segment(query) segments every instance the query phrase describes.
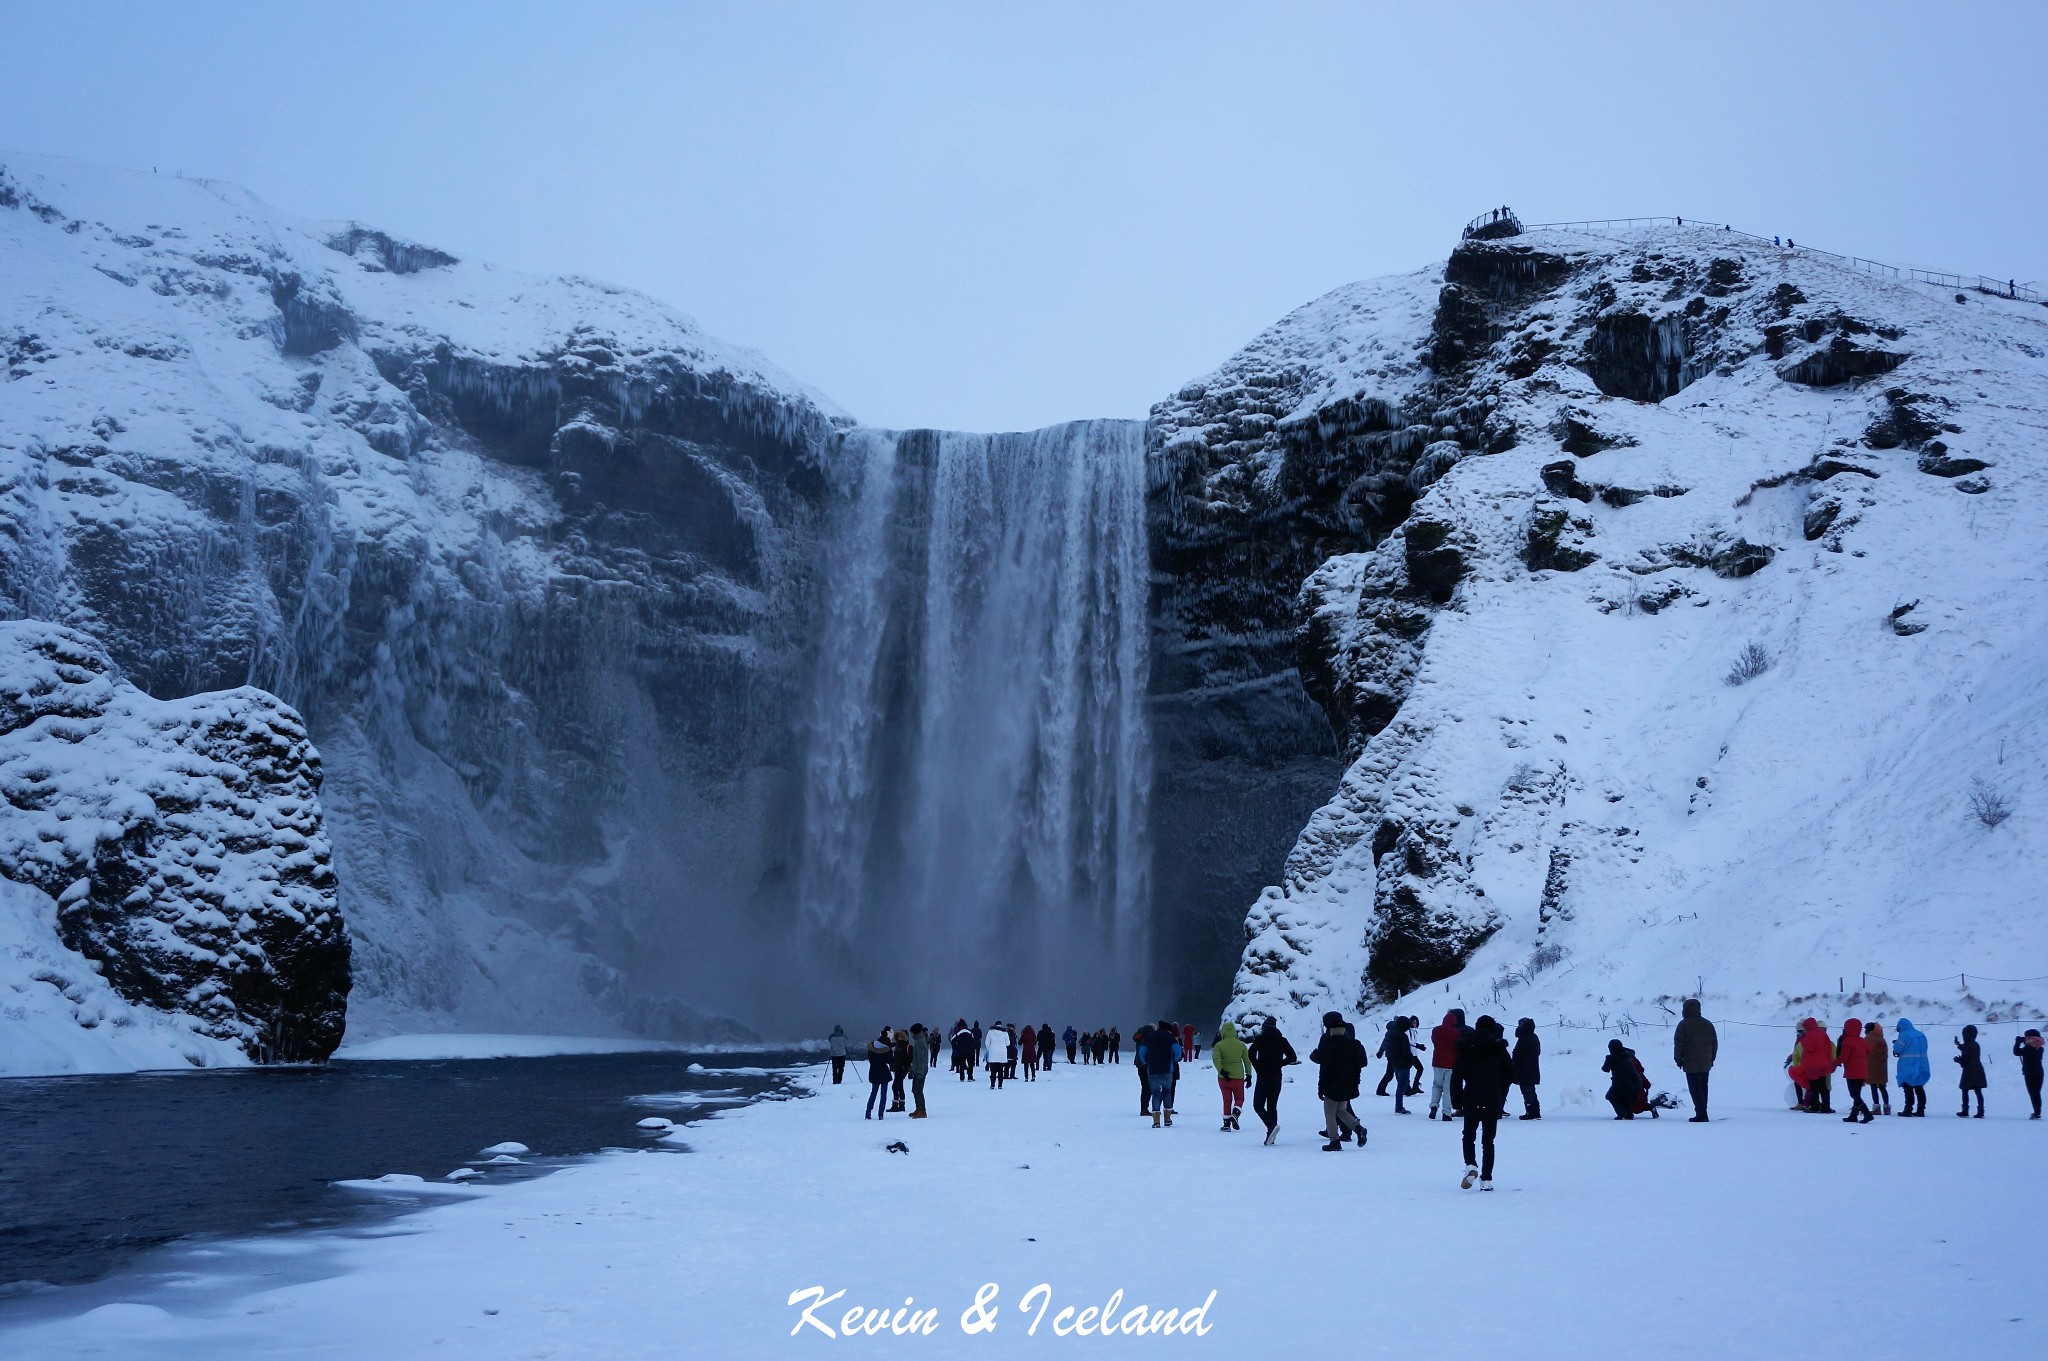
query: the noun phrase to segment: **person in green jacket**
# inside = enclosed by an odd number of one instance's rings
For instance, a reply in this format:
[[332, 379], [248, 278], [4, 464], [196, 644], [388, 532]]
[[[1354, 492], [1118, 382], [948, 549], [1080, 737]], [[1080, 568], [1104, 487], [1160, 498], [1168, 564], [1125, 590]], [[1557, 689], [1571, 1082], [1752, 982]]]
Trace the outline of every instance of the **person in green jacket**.
[[1212, 1049], [1212, 1064], [1217, 1072], [1223, 1107], [1222, 1131], [1233, 1132], [1239, 1129], [1239, 1118], [1244, 1102], [1246, 1082], [1250, 1072], [1248, 1047], [1238, 1038], [1234, 1023], [1224, 1021]]

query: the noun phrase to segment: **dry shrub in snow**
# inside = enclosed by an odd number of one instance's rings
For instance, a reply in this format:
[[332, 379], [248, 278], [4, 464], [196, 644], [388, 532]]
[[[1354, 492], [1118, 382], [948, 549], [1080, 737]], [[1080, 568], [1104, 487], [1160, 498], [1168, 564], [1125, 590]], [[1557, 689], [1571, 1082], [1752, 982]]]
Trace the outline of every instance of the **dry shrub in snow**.
[[1771, 667], [1772, 660], [1768, 652], [1759, 644], [1752, 642], [1744, 648], [1724, 678], [1726, 685], [1739, 686], [1761, 675]]

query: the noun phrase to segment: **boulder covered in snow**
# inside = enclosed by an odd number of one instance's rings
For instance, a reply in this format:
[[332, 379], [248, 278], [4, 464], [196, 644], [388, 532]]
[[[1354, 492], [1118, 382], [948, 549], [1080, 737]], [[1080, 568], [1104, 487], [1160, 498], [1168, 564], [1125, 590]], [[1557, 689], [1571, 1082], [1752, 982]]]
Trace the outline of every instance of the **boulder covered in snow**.
[[122, 680], [102, 648], [78, 631], [37, 620], [0, 621], [0, 799], [0, 875], [55, 899], [55, 928], [64, 948], [89, 961], [122, 1000], [191, 1020], [197, 1033], [233, 1043], [255, 1061], [322, 1060], [342, 1039], [351, 957], [319, 802], [320, 763], [298, 715], [271, 695], [251, 687], [160, 702]]

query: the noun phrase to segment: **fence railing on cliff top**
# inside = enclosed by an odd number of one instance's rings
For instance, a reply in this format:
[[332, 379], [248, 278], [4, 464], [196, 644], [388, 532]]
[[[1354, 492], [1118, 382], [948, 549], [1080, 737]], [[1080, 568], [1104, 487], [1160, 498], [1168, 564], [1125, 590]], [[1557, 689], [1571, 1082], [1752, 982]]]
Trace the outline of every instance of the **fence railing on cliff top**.
[[1824, 259], [1858, 272], [1899, 281], [1912, 281], [1953, 289], [1967, 289], [1991, 296], [2048, 305], [2041, 291], [2010, 279], [2001, 281], [1990, 277], [1899, 266], [1811, 247], [1782, 243], [1777, 239], [1702, 220], [1666, 216], [1525, 224], [1524, 230], [1574, 231], [1594, 234], [1610, 229], [1649, 226], [1690, 226], [1700, 230], [1718, 232]]

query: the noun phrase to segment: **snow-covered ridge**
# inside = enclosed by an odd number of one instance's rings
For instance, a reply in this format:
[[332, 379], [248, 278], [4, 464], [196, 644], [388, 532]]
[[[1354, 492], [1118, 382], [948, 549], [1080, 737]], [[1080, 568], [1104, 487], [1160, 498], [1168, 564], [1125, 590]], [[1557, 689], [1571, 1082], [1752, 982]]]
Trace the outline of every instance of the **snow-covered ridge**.
[[[297, 714], [253, 688], [159, 702], [122, 682], [93, 641], [59, 625], [0, 621], [0, 799], [0, 873], [8, 882], [4, 1069], [14, 1071], [46, 1061], [33, 1051], [54, 1043], [62, 1066], [104, 1064], [111, 1055], [78, 1056], [35, 1021], [69, 1012], [77, 1028], [135, 1029], [138, 1047], [154, 1058], [169, 1031], [194, 1063], [220, 1059], [220, 1046], [185, 1042], [198, 1035], [227, 1042], [252, 1059], [286, 1061], [326, 1058], [341, 1039], [350, 957], [318, 798], [319, 762]], [[53, 927], [57, 940], [39, 940], [37, 926]]]
[[[1551, 232], [1463, 245], [1451, 258], [1433, 308], [1417, 308], [1413, 289], [1385, 286], [1360, 317], [1356, 287], [1304, 309], [1246, 353], [1256, 387], [1263, 352], [1357, 352], [1346, 336], [1377, 327], [1375, 372], [1338, 360], [1285, 380], [1314, 409], [1382, 407], [1381, 425], [1448, 456], [1387, 536], [1324, 563], [1303, 590], [1303, 670], [1354, 759], [1339, 791], [1303, 831], [1281, 879], [1251, 911], [1232, 1015], [1396, 1007], [1428, 1015], [1450, 1001], [1591, 1020], [1704, 989], [1726, 1015], [1773, 1021], [1872, 975], [2048, 974], [2041, 751], [2048, 603], [2042, 572], [2048, 320], [2036, 306], [1870, 277], [1709, 229], [1664, 228], [1599, 237]], [[1926, 1014], [2032, 1012], [2048, 992], [2040, 983], [1892, 989]], [[1284, 460], [1244, 458], [1240, 486], [1284, 486]], [[1972, 815], [1973, 791], [1990, 788], [2014, 811], [1996, 827]], [[1385, 485], [1385, 452], [1357, 483], [1360, 502]], [[1478, 441], [1447, 428], [1446, 410], [1487, 433]]]

